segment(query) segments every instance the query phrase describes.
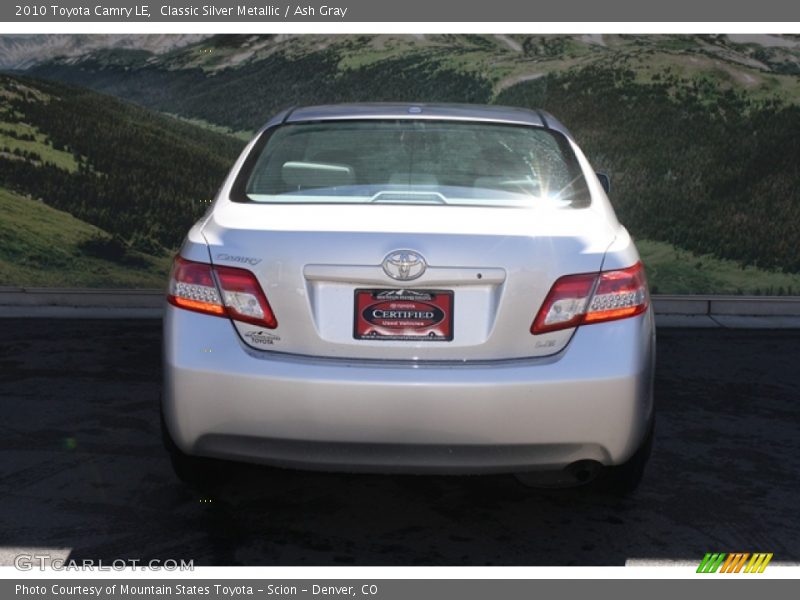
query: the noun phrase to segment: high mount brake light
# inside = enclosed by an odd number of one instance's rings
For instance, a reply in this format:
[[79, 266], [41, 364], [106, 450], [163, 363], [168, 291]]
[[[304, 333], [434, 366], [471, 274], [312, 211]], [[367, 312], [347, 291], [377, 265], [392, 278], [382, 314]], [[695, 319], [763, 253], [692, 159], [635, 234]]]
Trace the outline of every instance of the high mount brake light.
[[210, 315], [221, 316], [273, 329], [277, 327], [278, 323], [266, 297], [254, 274], [248, 270], [230, 267], [213, 266], [209, 264], [189, 261], [178, 256], [174, 261], [171, 273], [167, 298], [168, 302], [177, 307]]
[[588, 324], [604, 322], [636, 316], [645, 312], [649, 304], [649, 296], [643, 267], [640, 261], [630, 268], [589, 274], [570, 275], [562, 277], [555, 282], [538, 312], [531, 327], [531, 333], [535, 335]]

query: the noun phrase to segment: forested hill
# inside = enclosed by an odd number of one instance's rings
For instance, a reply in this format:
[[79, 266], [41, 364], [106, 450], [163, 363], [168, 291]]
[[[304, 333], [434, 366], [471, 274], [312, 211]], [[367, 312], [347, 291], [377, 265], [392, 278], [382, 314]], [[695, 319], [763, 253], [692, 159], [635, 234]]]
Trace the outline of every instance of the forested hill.
[[[225, 35], [212, 37], [162, 53], [116, 48], [39, 62], [28, 72], [109, 92], [151, 108], [239, 130], [254, 130], [285, 105], [329, 102], [398, 100], [494, 103], [547, 108], [569, 126], [595, 166], [612, 173], [614, 189], [612, 199], [620, 217], [635, 236], [663, 241], [697, 252], [766, 268], [800, 272], [800, 121], [800, 36], [657, 36], [396, 35], [290, 36]], [[147, 181], [169, 186], [177, 182], [166, 167], [149, 173]], [[221, 170], [211, 168], [196, 180], [194, 189], [205, 189]], [[194, 196], [160, 188], [161, 193], [186, 199]], [[151, 234], [161, 240], [171, 239], [163, 230]], [[208, 159], [228, 155], [216, 148]]]
[[800, 106], [769, 98], [759, 99], [737, 90], [721, 88], [711, 80], [689, 80], [668, 72], [646, 85], [637, 81], [633, 70], [623, 68], [588, 68], [519, 84], [501, 92], [496, 101], [516, 105], [540, 104], [567, 123], [596, 167], [609, 170], [613, 175], [612, 201], [620, 218], [636, 237], [664, 241], [700, 254], [709, 254], [768, 269], [800, 273]]
[[151, 254], [158, 254], [163, 247], [175, 248], [193, 222], [203, 211], [242, 147], [243, 142], [90, 90], [16, 76], [0, 76], [0, 186], [40, 200], [113, 234], [119, 239]]
[[588, 67], [600, 69], [624, 65], [635, 72], [637, 83], [649, 82], [667, 70], [687, 80], [709, 79], [724, 89], [742, 90], [755, 97], [777, 97], [788, 103], [800, 103], [800, 36], [652, 35], [305, 35], [214, 35], [159, 53], [140, 38], [141, 48], [93, 47], [90, 39], [81, 40], [85, 53], [45, 58], [32, 63], [27, 72], [33, 76], [76, 84], [115, 95], [163, 112], [175, 113], [240, 130], [257, 130], [279, 107], [341, 101], [492, 102], [504, 90], [520, 82]]

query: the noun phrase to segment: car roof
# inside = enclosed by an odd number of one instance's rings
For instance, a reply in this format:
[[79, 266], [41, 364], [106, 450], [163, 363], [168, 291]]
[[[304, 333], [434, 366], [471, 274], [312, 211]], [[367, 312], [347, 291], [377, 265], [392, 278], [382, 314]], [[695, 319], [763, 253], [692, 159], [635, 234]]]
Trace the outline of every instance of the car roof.
[[283, 119], [284, 123], [329, 120], [372, 119], [427, 119], [450, 120], [479, 121], [548, 127], [557, 121], [542, 111], [513, 107], [467, 104], [411, 103], [347, 103], [300, 107], [290, 110]]

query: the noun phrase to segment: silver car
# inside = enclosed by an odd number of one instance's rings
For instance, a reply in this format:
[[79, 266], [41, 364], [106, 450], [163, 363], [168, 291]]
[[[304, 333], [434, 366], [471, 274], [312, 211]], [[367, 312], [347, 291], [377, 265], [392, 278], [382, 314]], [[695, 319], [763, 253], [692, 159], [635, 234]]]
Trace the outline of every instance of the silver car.
[[653, 432], [654, 321], [644, 271], [631, 237], [616, 219], [602, 183], [565, 127], [546, 112], [491, 106], [416, 104], [345, 104], [289, 109], [275, 116], [243, 151], [206, 215], [189, 232], [170, 274], [164, 329], [163, 432], [177, 475], [194, 484], [218, 476], [219, 458], [288, 467], [352, 471], [431, 473], [514, 473], [525, 483], [558, 487], [599, 479], [627, 492], [637, 486], [649, 454]]

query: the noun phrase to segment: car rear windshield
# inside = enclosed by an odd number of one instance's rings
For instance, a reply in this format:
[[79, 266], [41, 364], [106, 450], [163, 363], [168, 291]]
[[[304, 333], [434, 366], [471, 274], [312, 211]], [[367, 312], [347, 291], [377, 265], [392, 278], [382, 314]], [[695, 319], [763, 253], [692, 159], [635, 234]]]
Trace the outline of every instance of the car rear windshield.
[[360, 203], [443, 204], [489, 206], [523, 206], [546, 205], [583, 208], [589, 204], [590, 196], [579, 164], [566, 138], [558, 132], [539, 127], [477, 122], [402, 120], [330, 121], [287, 124], [265, 132], [254, 147], [234, 185], [232, 196], [235, 201], [262, 203]]

